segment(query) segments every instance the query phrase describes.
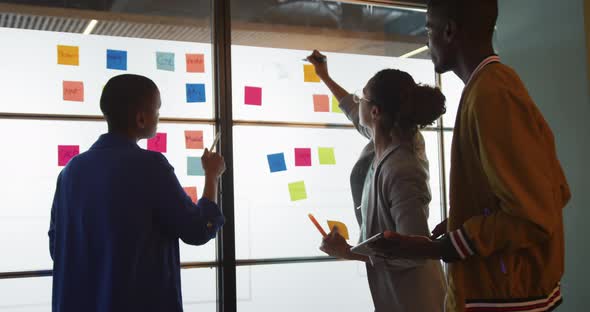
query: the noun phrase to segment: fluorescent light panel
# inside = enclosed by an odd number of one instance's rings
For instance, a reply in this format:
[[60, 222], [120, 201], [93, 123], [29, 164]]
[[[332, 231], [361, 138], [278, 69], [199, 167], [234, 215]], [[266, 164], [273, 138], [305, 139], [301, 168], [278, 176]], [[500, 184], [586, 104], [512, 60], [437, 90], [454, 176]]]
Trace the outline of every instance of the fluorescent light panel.
[[90, 21], [87, 26], [83, 33], [85, 35], [87, 35], [91, 33], [94, 29], [97, 24], [98, 21], [94, 19]]
[[424, 47], [419, 48], [415, 50], [405, 54], [399, 57], [402, 58], [409, 58], [426, 51], [429, 49], [428, 46], [424, 46]]

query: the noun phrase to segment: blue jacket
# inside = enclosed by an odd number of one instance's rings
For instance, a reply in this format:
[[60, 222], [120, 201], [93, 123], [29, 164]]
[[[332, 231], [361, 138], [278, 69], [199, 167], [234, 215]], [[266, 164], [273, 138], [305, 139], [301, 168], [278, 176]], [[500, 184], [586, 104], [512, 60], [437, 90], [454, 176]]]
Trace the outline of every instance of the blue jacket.
[[53, 271], [53, 311], [65, 312], [168, 311], [182, 311], [179, 250], [179, 238], [188, 244], [201, 245], [213, 238], [224, 222], [223, 216], [215, 203], [202, 197], [196, 206], [185, 193], [174, 173], [173, 168], [162, 154], [141, 149], [135, 142], [113, 134], [103, 134], [89, 150], [72, 159], [59, 175], [52, 209], [49, 235], [51, 256], [54, 262]]

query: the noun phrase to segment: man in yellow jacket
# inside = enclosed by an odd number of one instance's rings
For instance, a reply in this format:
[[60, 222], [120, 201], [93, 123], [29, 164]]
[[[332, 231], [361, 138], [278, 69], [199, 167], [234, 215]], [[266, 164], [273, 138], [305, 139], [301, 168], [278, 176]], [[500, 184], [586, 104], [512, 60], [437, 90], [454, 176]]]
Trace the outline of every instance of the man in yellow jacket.
[[519, 77], [511, 68], [501, 63], [492, 46], [492, 38], [498, 13], [497, 0], [430, 0], [428, 5], [427, 28], [432, 59], [438, 73], [452, 71], [466, 83], [457, 115], [451, 152], [450, 211], [448, 221], [442, 223], [446, 230], [436, 234], [430, 239], [425, 237], [405, 236], [392, 232], [386, 232], [387, 243], [377, 244], [373, 248], [392, 257], [405, 258], [429, 258], [442, 259], [449, 264], [446, 311], [496, 312], [505, 311], [551, 311], [561, 303], [560, 280], [564, 270], [564, 239], [562, 210], [570, 198], [569, 188], [558, 160], [552, 133]]

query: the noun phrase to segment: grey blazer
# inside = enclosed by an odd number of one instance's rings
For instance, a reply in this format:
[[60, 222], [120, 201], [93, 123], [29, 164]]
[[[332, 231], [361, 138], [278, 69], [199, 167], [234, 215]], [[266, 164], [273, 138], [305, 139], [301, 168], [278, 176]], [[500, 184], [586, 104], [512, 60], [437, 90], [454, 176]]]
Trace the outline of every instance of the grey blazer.
[[[366, 174], [375, 157], [374, 146], [370, 142], [363, 150], [351, 173], [351, 187], [356, 215], [358, 223], [365, 222], [368, 237], [386, 230], [391, 230], [404, 234], [429, 236], [428, 221], [428, 207], [431, 197], [428, 181], [429, 177], [428, 164], [424, 151], [424, 142], [422, 136], [418, 134], [413, 144], [402, 144], [389, 147], [376, 165], [367, 214], [367, 220], [363, 221], [359, 208]], [[366, 265], [369, 284], [376, 312], [394, 311], [405, 312], [436, 312], [444, 310], [445, 282], [440, 261], [372, 258], [370, 264]], [[359, 124], [358, 106], [350, 95], [340, 100], [340, 107], [361, 134], [371, 139], [371, 133]]]

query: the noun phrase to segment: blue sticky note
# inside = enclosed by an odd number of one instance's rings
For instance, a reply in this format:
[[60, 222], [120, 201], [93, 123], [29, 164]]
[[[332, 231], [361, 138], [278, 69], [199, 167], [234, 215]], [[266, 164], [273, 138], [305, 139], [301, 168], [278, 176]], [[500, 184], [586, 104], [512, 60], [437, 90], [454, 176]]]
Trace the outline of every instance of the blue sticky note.
[[202, 102], [206, 102], [205, 89], [205, 85], [203, 84], [186, 84], [186, 94], [187, 102], [189, 103]]
[[107, 68], [110, 69], [123, 70], [127, 70], [127, 51], [119, 50], [113, 50], [107, 49]]
[[187, 175], [190, 176], [205, 176], [205, 174], [201, 161], [201, 157], [187, 157]]
[[157, 68], [158, 70], [175, 71], [175, 54], [170, 52], [156, 52], [156, 60]]
[[274, 172], [285, 171], [287, 170], [286, 165], [284, 153], [276, 153], [278, 154], [273, 154], [267, 155], [267, 157], [271, 173]]

